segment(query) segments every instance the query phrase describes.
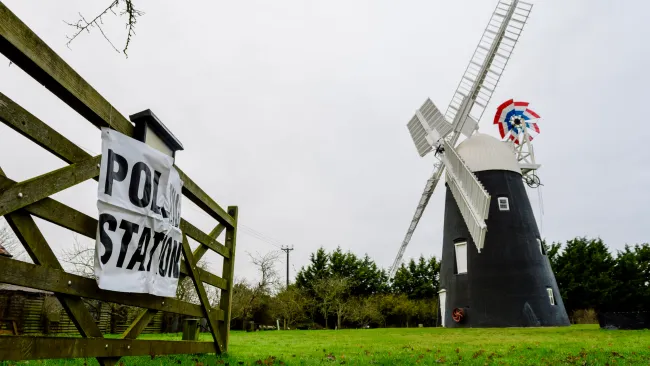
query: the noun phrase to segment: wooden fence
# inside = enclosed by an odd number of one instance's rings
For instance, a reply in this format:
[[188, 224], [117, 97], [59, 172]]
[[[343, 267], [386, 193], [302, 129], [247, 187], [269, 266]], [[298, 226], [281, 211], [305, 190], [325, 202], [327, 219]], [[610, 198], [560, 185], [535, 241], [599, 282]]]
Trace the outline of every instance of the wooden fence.
[[[0, 283], [0, 334], [40, 335], [44, 334], [53, 335], [75, 335], [79, 333], [75, 325], [52, 292]], [[125, 332], [138, 315], [141, 309], [129, 306], [113, 304], [98, 300], [84, 299], [84, 302], [102, 333], [118, 334]], [[180, 332], [181, 315], [159, 311], [151, 320], [141, 333]]]
[[[122, 356], [155, 355], [186, 353], [223, 353], [228, 347], [232, 295], [231, 291], [234, 267], [238, 211], [236, 205], [224, 210], [182, 171], [176, 167], [183, 182], [183, 194], [219, 223], [208, 235], [183, 219], [181, 223], [183, 234], [181, 270], [181, 279], [190, 276], [200, 300], [200, 305], [144, 294], [131, 294], [100, 290], [94, 280], [65, 272], [34, 220], [34, 216], [93, 239], [96, 235], [98, 224], [96, 219], [54, 200], [50, 196], [86, 180], [98, 178], [100, 156], [92, 156], [17, 104], [0, 91], [0, 121], [70, 165], [18, 183], [6, 176], [0, 166], [0, 216], [4, 216], [35, 264], [23, 262], [0, 256], [0, 282], [53, 292], [82, 336], [78, 338], [35, 336], [0, 336], [0, 360], [27, 360], [31, 359], [96, 357], [101, 365], [115, 365]], [[0, 1], [0, 52], [96, 127], [109, 127], [129, 136], [133, 136], [134, 126], [67, 64]], [[213, 338], [212, 342], [140, 340], [136, 339], [156, 314], [161, 311], [206, 318]], [[130, 326], [116, 339], [106, 339], [81, 298], [105, 301], [143, 308]], [[225, 258], [221, 277], [200, 269], [195, 264], [210, 249]], [[218, 308], [211, 308], [203, 283], [222, 289]], [[201, 244], [192, 252], [187, 235]], [[219, 243], [216, 238], [225, 230], [225, 244]]]

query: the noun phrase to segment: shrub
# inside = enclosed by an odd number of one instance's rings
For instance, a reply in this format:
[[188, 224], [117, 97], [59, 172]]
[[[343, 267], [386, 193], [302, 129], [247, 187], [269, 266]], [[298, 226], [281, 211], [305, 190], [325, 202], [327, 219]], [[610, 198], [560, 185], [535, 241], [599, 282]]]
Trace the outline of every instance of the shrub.
[[597, 314], [594, 309], [580, 309], [574, 311], [571, 316], [571, 322], [574, 324], [598, 324]]

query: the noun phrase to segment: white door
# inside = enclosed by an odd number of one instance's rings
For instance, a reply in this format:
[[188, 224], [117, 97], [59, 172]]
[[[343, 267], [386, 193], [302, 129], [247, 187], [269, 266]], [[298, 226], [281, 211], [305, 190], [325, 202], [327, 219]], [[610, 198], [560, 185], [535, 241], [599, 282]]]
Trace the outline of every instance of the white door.
[[439, 301], [440, 305], [441, 321], [443, 327], [445, 327], [445, 315], [446, 295], [446, 291], [447, 290], [443, 289], [439, 291]]

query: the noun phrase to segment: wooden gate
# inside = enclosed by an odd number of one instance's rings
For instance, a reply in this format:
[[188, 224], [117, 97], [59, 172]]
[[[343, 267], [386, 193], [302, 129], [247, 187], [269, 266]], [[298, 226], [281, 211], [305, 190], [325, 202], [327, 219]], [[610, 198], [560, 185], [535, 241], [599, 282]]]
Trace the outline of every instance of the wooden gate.
[[[183, 194], [219, 223], [208, 235], [183, 219], [180, 226], [183, 233], [181, 272], [181, 280], [187, 276], [191, 278], [200, 300], [200, 305], [152, 295], [114, 292], [99, 289], [94, 280], [65, 272], [33, 219], [34, 216], [93, 239], [96, 235], [98, 224], [96, 219], [54, 200], [49, 196], [89, 179], [98, 179], [100, 156], [92, 156], [17, 104], [0, 91], [0, 121], [70, 165], [19, 183], [6, 176], [0, 167], [0, 216], [4, 216], [35, 264], [26, 263], [0, 256], [0, 282], [54, 292], [56, 296], [82, 336], [77, 338], [34, 336], [0, 336], [0, 360], [27, 360], [31, 359], [96, 357], [101, 365], [115, 365], [121, 356], [156, 355], [187, 353], [222, 353], [228, 349], [229, 331], [238, 211], [236, 205], [224, 210], [176, 166], [184, 183]], [[134, 126], [67, 64], [0, 1], [0, 52], [98, 128], [109, 127], [129, 136], [133, 136]], [[213, 342], [185, 341], [135, 340], [154, 316], [159, 311], [169, 312], [207, 318]], [[81, 298], [95, 299], [143, 308], [132, 324], [116, 339], [105, 338]], [[210, 249], [225, 258], [221, 277], [200, 269], [195, 264]], [[218, 308], [211, 308], [203, 283], [222, 289]], [[187, 236], [201, 244], [192, 252]], [[225, 244], [219, 243], [216, 238], [225, 230]]]

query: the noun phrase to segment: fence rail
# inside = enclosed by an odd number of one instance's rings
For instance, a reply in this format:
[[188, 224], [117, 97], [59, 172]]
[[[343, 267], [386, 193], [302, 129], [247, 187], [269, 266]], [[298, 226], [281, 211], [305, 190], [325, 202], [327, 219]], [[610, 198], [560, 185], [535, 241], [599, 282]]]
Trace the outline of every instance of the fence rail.
[[[0, 215], [3, 215], [35, 264], [26, 263], [7, 258], [0, 257], [0, 282], [53, 292], [83, 338], [0, 336], [0, 352], [4, 359], [19, 360], [50, 358], [96, 357], [101, 365], [115, 365], [121, 356], [154, 354], [223, 352], [227, 351], [230, 329], [232, 288], [236, 243], [238, 208], [232, 205], [225, 210], [180, 169], [176, 167], [183, 182], [183, 195], [217, 221], [218, 225], [209, 233], [204, 232], [185, 220], [181, 221], [183, 257], [180, 280], [190, 276], [200, 300], [200, 306], [175, 299], [143, 294], [123, 293], [99, 289], [93, 280], [65, 272], [32, 217], [37, 217], [95, 240], [98, 224], [98, 220], [53, 199], [49, 196], [87, 180], [98, 179], [100, 156], [92, 156], [0, 92], [0, 121], [70, 165], [21, 182], [8, 178], [0, 166]], [[129, 136], [133, 136], [134, 126], [0, 1], [0, 52], [78, 113], [98, 128], [109, 127]], [[213, 342], [135, 340], [155, 315], [160, 311], [207, 318]], [[90, 313], [83, 303], [82, 297], [144, 308], [118, 339], [105, 339]], [[201, 269], [195, 265], [210, 250], [223, 257], [224, 263], [221, 277]], [[221, 288], [220, 304], [215, 308], [210, 306], [203, 283]], [[193, 252], [186, 237], [196, 240], [200, 245]], [[225, 243], [216, 240], [225, 230]]]

